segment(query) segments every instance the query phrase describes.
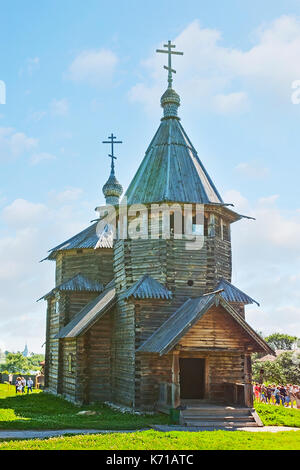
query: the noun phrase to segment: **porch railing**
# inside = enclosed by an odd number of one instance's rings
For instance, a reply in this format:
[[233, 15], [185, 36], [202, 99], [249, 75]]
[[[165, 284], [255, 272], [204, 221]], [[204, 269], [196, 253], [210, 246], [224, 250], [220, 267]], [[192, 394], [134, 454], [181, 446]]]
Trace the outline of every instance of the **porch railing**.
[[252, 393], [251, 384], [246, 383], [242, 383], [226, 382], [224, 385], [224, 398], [227, 404], [228, 403], [234, 404], [242, 406], [252, 406], [253, 403], [252, 398]]

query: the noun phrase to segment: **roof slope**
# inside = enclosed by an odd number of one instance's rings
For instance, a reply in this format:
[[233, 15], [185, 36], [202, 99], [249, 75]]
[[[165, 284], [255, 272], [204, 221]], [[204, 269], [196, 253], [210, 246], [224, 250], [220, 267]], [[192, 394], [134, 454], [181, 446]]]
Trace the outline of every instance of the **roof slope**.
[[116, 293], [113, 281], [107, 285], [105, 289], [101, 294], [86, 305], [66, 326], [62, 328], [56, 338], [73, 338], [79, 336], [85, 332], [115, 304]]
[[189, 299], [170, 317], [136, 350], [140, 352], [147, 352], [158, 353], [161, 355], [168, 353], [197, 321], [214, 305], [221, 304], [231, 316], [252, 338], [263, 350], [270, 354], [274, 354], [273, 350], [269, 346], [250, 326], [219, 293], [212, 293], [193, 299]]
[[141, 204], [167, 201], [172, 202], [195, 203], [223, 203], [222, 199], [199, 158], [195, 149], [186, 134], [177, 117], [172, 116], [167, 119], [162, 119], [161, 123], [154, 137], [147, 150], [144, 158], [125, 195], [129, 205], [134, 204]]
[[104, 288], [102, 284], [97, 281], [91, 280], [79, 273], [67, 281], [64, 282], [54, 288], [49, 292], [39, 299], [38, 300], [44, 299], [58, 291], [81, 291], [102, 292]]
[[160, 283], [148, 275], [144, 275], [141, 279], [132, 285], [121, 297], [127, 299], [132, 296], [139, 299], [150, 299], [148, 298], [157, 299], [172, 299], [172, 293], [165, 287]]
[[46, 259], [55, 259], [55, 252], [62, 250], [66, 250], [88, 248], [113, 248], [114, 236], [111, 232], [111, 227], [107, 225], [100, 236], [98, 236], [97, 231], [97, 225], [99, 221], [98, 220], [82, 231], [75, 235], [69, 239], [49, 250], [50, 254]]
[[256, 303], [259, 307], [259, 303], [255, 300], [253, 299], [236, 287], [229, 282], [222, 278], [218, 284], [215, 290], [223, 290], [220, 295], [226, 300], [229, 302], [238, 302], [246, 304], [251, 304]]

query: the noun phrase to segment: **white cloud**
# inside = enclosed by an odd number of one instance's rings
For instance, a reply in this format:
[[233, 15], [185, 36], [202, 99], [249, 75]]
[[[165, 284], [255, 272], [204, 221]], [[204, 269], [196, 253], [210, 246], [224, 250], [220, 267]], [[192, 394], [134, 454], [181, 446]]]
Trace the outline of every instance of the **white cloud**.
[[242, 112], [246, 111], [249, 107], [249, 102], [247, 94], [244, 92], [234, 92], [236, 93], [222, 94], [216, 95], [214, 98], [214, 107], [217, 112], [221, 114], [233, 114]]
[[17, 132], [14, 128], [0, 127], [0, 159], [4, 161], [12, 158], [20, 156], [29, 151], [30, 151], [38, 146], [38, 139], [29, 137], [23, 132]]
[[276, 331], [280, 331], [300, 336], [299, 308], [300, 302], [299, 280], [300, 264], [300, 215], [297, 211], [291, 212], [280, 209], [277, 204], [279, 196], [274, 195], [260, 199], [253, 205], [237, 191], [232, 190], [225, 195], [226, 202], [234, 202], [236, 211], [257, 218], [253, 221], [245, 219], [236, 223], [232, 227], [233, 271], [233, 283], [246, 292], [261, 303], [260, 309], [249, 305], [247, 319], [251, 325], [267, 334]]
[[235, 170], [239, 172], [242, 175], [248, 177], [246, 178], [255, 179], [261, 179], [267, 177], [269, 174], [269, 169], [265, 167], [261, 166], [261, 164], [256, 162], [242, 162], [235, 167]]
[[[251, 94], [262, 90], [266, 94], [270, 94], [290, 105], [291, 85], [293, 81], [300, 78], [300, 63], [299, 59], [300, 41], [300, 20], [292, 16], [283, 16], [270, 23], [264, 25], [254, 34], [254, 45], [250, 48], [243, 50], [222, 45], [222, 36], [220, 31], [201, 27], [200, 23], [196, 20], [190, 24], [174, 39], [177, 49], [185, 52], [182, 57], [174, 57], [173, 66], [177, 72], [174, 87], [184, 97], [184, 101], [191, 106], [214, 109], [214, 111], [226, 113], [245, 111], [249, 108]], [[166, 80], [166, 71], [162, 69], [167, 60], [165, 54], [154, 54], [142, 63], [152, 83], [141, 81], [131, 88], [129, 95], [130, 100], [142, 103], [148, 111], [157, 108], [157, 104], [162, 92], [162, 85]]]
[[44, 215], [47, 210], [46, 205], [38, 203], [33, 203], [23, 199], [16, 199], [9, 205], [4, 208], [2, 212], [2, 217], [6, 224], [16, 227], [27, 227], [27, 228], [40, 222]]
[[19, 71], [19, 75], [22, 76], [23, 76], [25, 72], [27, 75], [32, 76], [32, 75], [35, 71], [39, 69], [40, 65], [40, 61], [39, 57], [36, 57], [32, 58], [28, 58], [26, 61], [26, 62], [25, 66], [21, 67]]
[[65, 98], [64, 98], [60, 100], [55, 99], [51, 102], [50, 107], [51, 113], [55, 116], [65, 116], [68, 114], [69, 110], [69, 104], [67, 99]]
[[[6, 205], [0, 214], [1, 219], [4, 223], [2, 234], [0, 238], [0, 279], [1, 283], [0, 304], [0, 323], [1, 339], [9, 349], [22, 350], [26, 339], [30, 350], [39, 352], [45, 337], [46, 306], [43, 301], [36, 303], [37, 299], [50, 290], [54, 284], [54, 264], [47, 262], [39, 263], [39, 261], [47, 255], [48, 250], [88, 226], [93, 214], [88, 212], [93, 205], [79, 197], [83, 192], [78, 188], [69, 188], [57, 194], [61, 197], [61, 201], [50, 198], [47, 204], [29, 201], [24, 199], [17, 199]], [[64, 195], [64, 205], [61, 204]]]
[[47, 114], [47, 112], [45, 111], [35, 111], [30, 113], [29, 118], [30, 119], [35, 122], [38, 122], [42, 120]]
[[49, 195], [54, 197], [58, 202], [63, 203], [67, 203], [78, 200], [82, 195], [84, 191], [80, 188], [69, 188], [65, 190], [58, 193], [53, 192]]
[[67, 77], [73, 81], [78, 82], [85, 82], [93, 85], [97, 85], [101, 84], [112, 76], [116, 68], [118, 62], [118, 58], [111, 50], [105, 49], [98, 50], [87, 50], [80, 53], [71, 64], [67, 73]]
[[33, 165], [35, 165], [41, 162], [41, 161], [50, 160], [54, 160], [57, 158], [54, 155], [46, 152], [39, 152], [41, 153], [36, 153], [32, 155], [30, 159], [30, 163]]

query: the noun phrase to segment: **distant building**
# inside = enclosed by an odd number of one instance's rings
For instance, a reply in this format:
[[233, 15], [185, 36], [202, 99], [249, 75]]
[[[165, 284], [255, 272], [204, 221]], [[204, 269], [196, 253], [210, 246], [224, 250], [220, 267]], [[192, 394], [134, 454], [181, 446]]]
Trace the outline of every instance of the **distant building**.
[[23, 353], [22, 351], [22, 355], [25, 357], [28, 357], [29, 353], [27, 344], [25, 344], [25, 347]]

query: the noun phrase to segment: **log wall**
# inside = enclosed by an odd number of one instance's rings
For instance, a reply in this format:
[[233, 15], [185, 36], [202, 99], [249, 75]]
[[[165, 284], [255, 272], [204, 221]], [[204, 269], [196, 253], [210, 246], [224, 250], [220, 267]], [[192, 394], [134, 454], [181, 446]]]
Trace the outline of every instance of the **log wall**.
[[111, 281], [113, 277], [113, 249], [100, 249], [96, 250], [92, 249], [73, 250], [67, 250], [58, 252], [56, 259], [56, 286], [70, 279], [79, 273], [87, 277], [92, 280], [95, 280], [105, 285]]

